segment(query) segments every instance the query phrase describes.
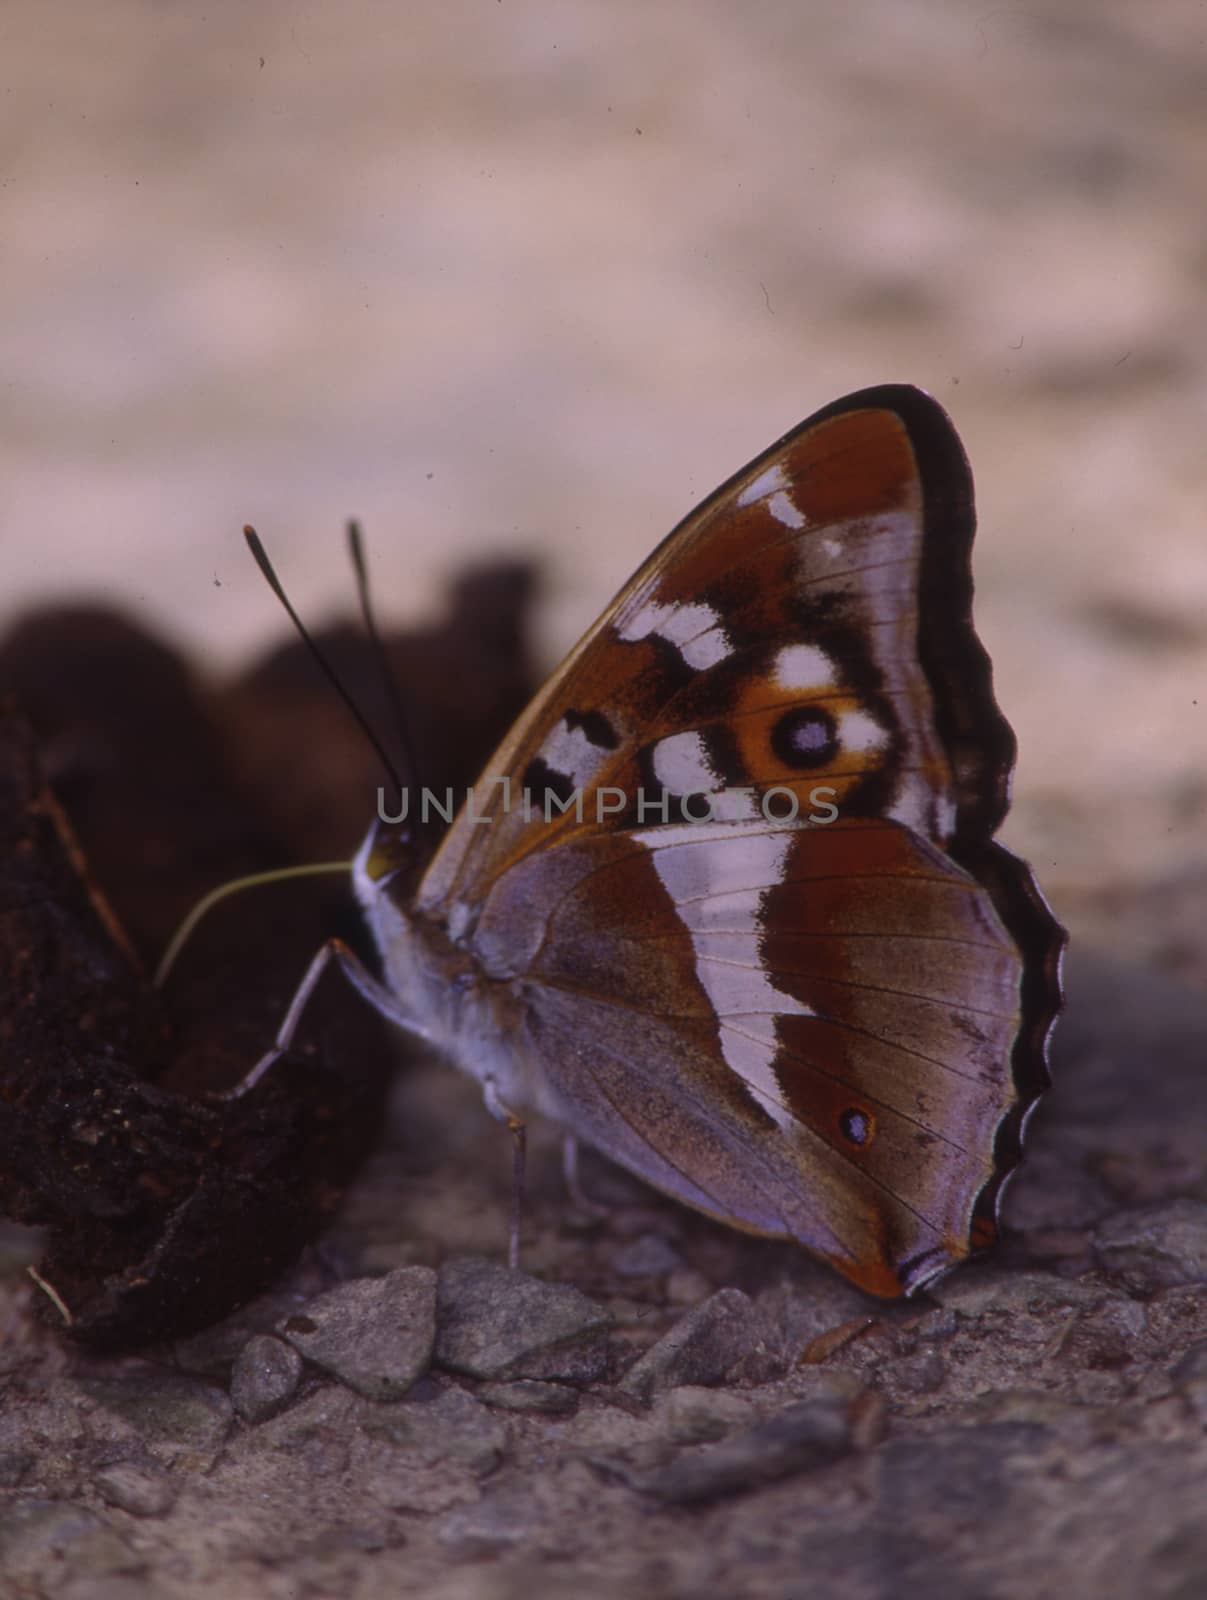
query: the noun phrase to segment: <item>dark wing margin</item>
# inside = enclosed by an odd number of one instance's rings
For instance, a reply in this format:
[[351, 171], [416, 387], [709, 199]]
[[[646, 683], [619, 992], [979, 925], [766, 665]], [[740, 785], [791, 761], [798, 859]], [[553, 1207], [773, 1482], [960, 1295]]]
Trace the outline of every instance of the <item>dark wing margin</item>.
[[920, 578], [919, 659], [933, 690], [936, 724], [951, 758], [957, 787], [957, 817], [949, 854], [987, 889], [998, 914], [1023, 956], [1022, 1017], [1011, 1060], [1019, 1100], [1000, 1124], [995, 1144], [995, 1175], [978, 1197], [971, 1226], [974, 1250], [988, 1248], [995, 1241], [1001, 1193], [1021, 1158], [1026, 1126], [1037, 1102], [1049, 1086], [1048, 1049], [1051, 1032], [1063, 1002], [1061, 967], [1068, 934], [1053, 915], [1028, 863], [992, 838], [1008, 812], [1017, 739], [994, 697], [991, 661], [974, 628], [971, 553], [975, 517], [971, 469], [955, 428], [943, 408], [927, 394], [908, 385], [885, 385], [847, 397], [818, 415], [817, 421], [854, 407], [882, 406], [897, 413], [905, 425], [914, 450], [923, 491], [926, 534]]

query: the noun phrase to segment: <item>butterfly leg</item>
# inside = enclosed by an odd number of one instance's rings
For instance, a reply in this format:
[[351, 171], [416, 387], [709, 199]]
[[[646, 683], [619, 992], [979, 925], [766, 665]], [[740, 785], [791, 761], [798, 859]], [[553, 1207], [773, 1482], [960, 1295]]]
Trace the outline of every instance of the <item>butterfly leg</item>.
[[409, 1032], [425, 1038], [425, 1032], [400, 1011], [392, 993], [372, 975], [348, 945], [335, 937], [326, 941], [316, 953], [294, 993], [273, 1044], [238, 1084], [219, 1097], [236, 1100], [254, 1089], [281, 1056], [290, 1049], [306, 1008], [329, 965], [333, 962], [361, 996], [383, 1015]]
[[508, 1265], [513, 1271], [519, 1268], [519, 1242], [523, 1208], [526, 1165], [526, 1125], [521, 1118], [507, 1107], [500, 1098], [495, 1079], [488, 1075], [483, 1081], [484, 1101], [490, 1114], [506, 1124], [513, 1140], [513, 1181], [512, 1204], [509, 1232]]
[[580, 1143], [575, 1135], [566, 1132], [563, 1136], [562, 1151], [563, 1179], [568, 1196], [574, 1208], [590, 1218], [602, 1218], [611, 1214], [611, 1208], [592, 1199], [586, 1193], [582, 1186], [579, 1165]]

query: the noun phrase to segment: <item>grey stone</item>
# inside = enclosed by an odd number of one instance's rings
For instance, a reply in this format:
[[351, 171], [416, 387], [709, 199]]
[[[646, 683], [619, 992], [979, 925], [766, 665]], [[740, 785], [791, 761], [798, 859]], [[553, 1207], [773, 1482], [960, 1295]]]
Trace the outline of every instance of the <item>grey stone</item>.
[[1096, 1230], [1093, 1242], [1096, 1259], [1103, 1269], [1121, 1279], [1129, 1289], [1141, 1293], [1181, 1285], [1207, 1281], [1207, 1202], [1180, 1199], [1110, 1219]]
[[579, 1405], [579, 1392], [570, 1386], [529, 1379], [522, 1379], [507, 1383], [486, 1384], [478, 1391], [479, 1399], [496, 1408], [518, 1412], [538, 1413], [551, 1416], [563, 1416], [573, 1413]]
[[784, 1353], [770, 1344], [761, 1328], [756, 1324], [753, 1344], [741, 1354], [725, 1375], [725, 1381], [730, 1384], [748, 1387], [772, 1383], [783, 1377], [788, 1369], [788, 1362]]
[[437, 1538], [450, 1554], [463, 1559], [478, 1559], [500, 1555], [523, 1546], [531, 1540], [534, 1520], [531, 1506], [515, 1493], [500, 1493], [485, 1497], [477, 1503], [449, 1512], [438, 1527]]
[[619, 1385], [621, 1392], [646, 1402], [657, 1392], [670, 1386], [719, 1384], [734, 1365], [762, 1343], [763, 1323], [751, 1299], [738, 1289], [724, 1288], [682, 1317], [670, 1331], [640, 1357]]
[[346, 1452], [346, 1442], [353, 1434], [361, 1418], [372, 1410], [372, 1404], [350, 1390], [338, 1385], [324, 1385], [283, 1412], [259, 1425], [236, 1436], [230, 1447], [233, 1456], [268, 1454], [301, 1457], [311, 1462], [329, 1452], [338, 1460], [339, 1455]]
[[1053, 1273], [1011, 1270], [998, 1263], [978, 1264], [952, 1274], [929, 1288], [928, 1294], [946, 1310], [962, 1319], [999, 1319], [1016, 1334], [1020, 1323], [1046, 1323], [1037, 1337], [1045, 1340], [1051, 1333], [1046, 1321], [1053, 1315], [1070, 1314], [1077, 1308], [1098, 1303], [1103, 1297], [1103, 1289], [1059, 1278]]
[[689, 1267], [682, 1267], [669, 1274], [664, 1285], [664, 1291], [669, 1304], [681, 1306], [691, 1306], [699, 1303], [705, 1299], [711, 1291], [712, 1283], [701, 1273]]
[[627, 1243], [613, 1254], [612, 1267], [622, 1277], [664, 1276], [682, 1267], [682, 1257], [666, 1239], [655, 1233], [646, 1233]]
[[215, 1324], [175, 1341], [172, 1346], [173, 1362], [178, 1369], [201, 1376], [220, 1380], [226, 1378], [245, 1345], [254, 1337], [271, 1333], [275, 1325], [296, 1308], [300, 1292], [282, 1287], [256, 1299]]
[[235, 1362], [231, 1375], [230, 1394], [235, 1411], [247, 1422], [259, 1422], [279, 1413], [297, 1391], [303, 1371], [303, 1356], [291, 1345], [269, 1335], [257, 1335], [244, 1345]]
[[475, 1476], [484, 1476], [499, 1465], [507, 1444], [506, 1426], [484, 1405], [460, 1388], [451, 1387], [432, 1400], [371, 1408], [362, 1415], [360, 1424], [364, 1434], [387, 1443], [426, 1464], [446, 1462], [468, 1469]]
[[1034, 1424], [1053, 1431], [1062, 1427], [1068, 1432], [1070, 1421], [1089, 1426], [1094, 1413], [1051, 1391], [1023, 1388], [990, 1390], [977, 1396], [964, 1413], [968, 1420], [978, 1428], [987, 1425]]
[[682, 1386], [670, 1390], [659, 1402], [657, 1416], [664, 1424], [670, 1438], [681, 1445], [714, 1442], [752, 1422], [753, 1404], [746, 1396], [715, 1388]]
[[440, 1270], [435, 1362], [449, 1370], [482, 1379], [532, 1378], [583, 1383], [598, 1380], [608, 1367], [611, 1314], [571, 1286], [549, 1283], [474, 1256], [447, 1261]]
[[663, 1469], [643, 1475], [634, 1485], [647, 1495], [669, 1505], [697, 1505], [754, 1489], [834, 1462], [852, 1451], [853, 1445], [848, 1405], [837, 1400], [810, 1400], [791, 1404], [764, 1422], [713, 1445], [687, 1450]]
[[306, 1358], [367, 1398], [386, 1401], [401, 1399], [430, 1366], [435, 1335], [436, 1275], [430, 1267], [402, 1267], [379, 1279], [356, 1279], [318, 1296], [281, 1322], [278, 1332]]
[[956, 1333], [959, 1323], [955, 1312], [949, 1307], [939, 1307], [919, 1315], [913, 1330], [918, 1339], [934, 1341], [946, 1340]]
[[613, 1405], [592, 1405], [581, 1408], [575, 1417], [562, 1425], [560, 1442], [582, 1459], [620, 1458], [629, 1463], [652, 1451], [661, 1456], [666, 1454], [668, 1444], [664, 1419], [654, 1412]]
[[96, 1490], [105, 1502], [137, 1517], [154, 1518], [167, 1515], [177, 1499], [177, 1486], [162, 1470], [151, 1464], [126, 1462], [115, 1464], [98, 1472], [93, 1479]]
[[1114, 1292], [1099, 1304], [1079, 1311], [1062, 1339], [1059, 1353], [1062, 1361], [1095, 1372], [1120, 1369], [1128, 1366], [1137, 1358], [1147, 1327], [1147, 1315], [1143, 1304]]
[[899, 1387], [911, 1393], [924, 1394], [935, 1393], [942, 1387], [946, 1373], [946, 1366], [941, 1356], [936, 1351], [922, 1351], [899, 1364], [892, 1374]]

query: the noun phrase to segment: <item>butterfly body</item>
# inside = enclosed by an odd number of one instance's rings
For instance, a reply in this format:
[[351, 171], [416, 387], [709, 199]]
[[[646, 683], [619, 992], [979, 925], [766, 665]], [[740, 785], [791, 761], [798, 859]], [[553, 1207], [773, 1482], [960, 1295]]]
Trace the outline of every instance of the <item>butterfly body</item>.
[[1047, 1081], [1044, 1046], [1058, 1002], [1059, 931], [1024, 865], [992, 840], [1006, 807], [1014, 740], [992, 697], [989, 663], [971, 627], [972, 484], [959, 442], [943, 411], [919, 391], [895, 385], [846, 397], [786, 435], [682, 522], [624, 589], [513, 728], [430, 863], [415, 859], [414, 831], [377, 821], [356, 861], [355, 881], [381, 954], [393, 1014], [478, 1078], [496, 1110], [542, 1113], [682, 1202], [749, 1232], [797, 1240], [873, 1293], [910, 1294], [992, 1240], [999, 1190], [1018, 1158], [1025, 1118]]
[[429, 918], [420, 918], [385, 895], [366, 871], [365, 861], [377, 830], [371, 832], [353, 867], [354, 887], [383, 960], [391, 1004], [390, 1014], [411, 1032], [418, 1035], [485, 1085], [501, 1106], [552, 1114], [550, 1106], [541, 1102], [539, 1074], [529, 1070], [525, 1053], [516, 1045], [522, 1022], [522, 997], [508, 985], [492, 980], [472, 951], [454, 942], [446, 925]]

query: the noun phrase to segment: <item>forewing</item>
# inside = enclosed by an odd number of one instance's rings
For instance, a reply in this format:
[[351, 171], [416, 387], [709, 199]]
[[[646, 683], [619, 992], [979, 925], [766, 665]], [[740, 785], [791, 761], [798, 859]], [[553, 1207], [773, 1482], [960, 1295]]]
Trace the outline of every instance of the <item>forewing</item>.
[[658, 819], [661, 799], [668, 822], [682, 820], [682, 796], [754, 788], [738, 805], [754, 816], [771, 787], [791, 788], [803, 814], [820, 788], [844, 816], [890, 816], [943, 844], [964, 830], [987, 837], [1003, 811], [1013, 741], [990, 695], [988, 665], [971, 629], [969, 555], [973, 523], [970, 479], [958, 440], [941, 409], [916, 389], [891, 387], [854, 394], [801, 425], [717, 491], [664, 541], [551, 679], [486, 767], [473, 818], [461, 815], [427, 873], [419, 895], [423, 909], [480, 902], [494, 878], [522, 855], [586, 828], [628, 829]]

